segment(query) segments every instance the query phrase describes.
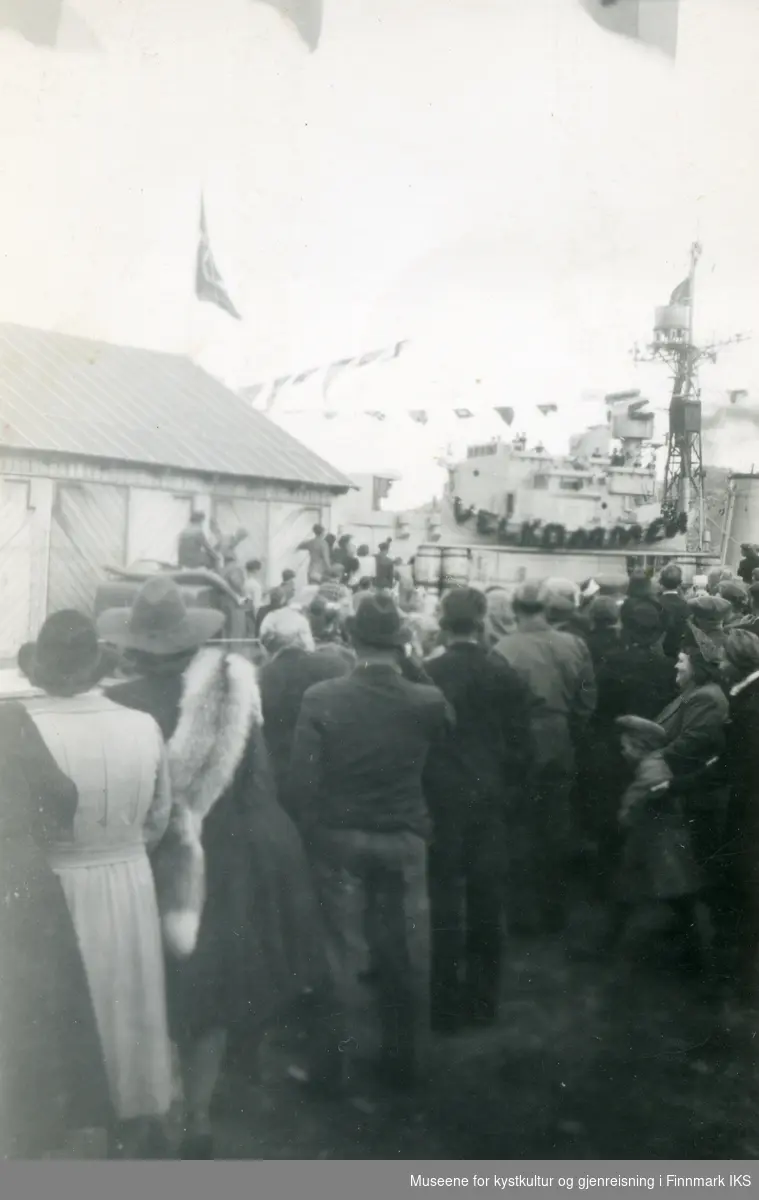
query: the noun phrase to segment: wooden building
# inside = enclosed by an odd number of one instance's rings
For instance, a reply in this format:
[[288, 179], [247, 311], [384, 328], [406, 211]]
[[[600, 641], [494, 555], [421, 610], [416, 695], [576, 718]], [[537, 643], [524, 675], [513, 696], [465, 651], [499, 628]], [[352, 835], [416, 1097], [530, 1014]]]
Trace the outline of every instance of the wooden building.
[[47, 613], [67, 607], [91, 613], [95, 591], [107, 565], [125, 566], [145, 559], [176, 563], [177, 538], [193, 509], [202, 509], [227, 535], [245, 527], [249, 536], [238, 548], [239, 559], [260, 558], [269, 584], [278, 581], [286, 566], [304, 572], [304, 555], [295, 551], [317, 520], [329, 527], [333, 501], [352, 487], [350, 481], [186, 358], [0, 323], [0, 659], [14, 656], [22, 642], [35, 636]]

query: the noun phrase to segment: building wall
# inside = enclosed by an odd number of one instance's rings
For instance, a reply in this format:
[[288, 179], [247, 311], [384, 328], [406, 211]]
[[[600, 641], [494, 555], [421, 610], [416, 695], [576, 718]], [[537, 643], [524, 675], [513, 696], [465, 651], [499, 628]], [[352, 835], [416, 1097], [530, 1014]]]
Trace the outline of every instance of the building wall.
[[23, 641], [33, 639], [47, 613], [66, 607], [92, 613], [96, 587], [107, 578], [105, 566], [125, 567], [142, 559], [176, 563], [177, 538], [194, 507], [215, 518], [223, 535], [246, 529], [249, 536], [236, 548], [239, 561], [262, 560], [264, 584], [276, 583], [287, 566], [304, 575], [306, 555], [295, 551], [317, 521], [330, 526], [333, 494], [322, 489], [170, 473], [102, 463], [50, 460], [6, 454], [0, 460], [0, 660], [14, 658]]
[[[332, 508], [331, 519], [331, 531], [338, 536], [350, 532], [358, 545], [367, 544], [372, 552], [376, 552], [380, 543], [389, 537], [395, 538], [396, 514], [391, 511], [385, 511], [385, 507], [375, 508], [375, 482], [379, 477], [369, 474], [360, 474], [350, 476], [356, 486], [355, 490], [337, 498]], [[392, 484], [385, 505], [392, 504]]]

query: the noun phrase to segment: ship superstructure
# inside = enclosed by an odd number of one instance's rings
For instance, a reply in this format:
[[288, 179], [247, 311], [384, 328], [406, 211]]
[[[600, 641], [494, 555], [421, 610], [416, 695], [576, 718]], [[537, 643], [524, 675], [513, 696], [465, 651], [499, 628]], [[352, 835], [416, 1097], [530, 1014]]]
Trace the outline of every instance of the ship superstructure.
[[456, 524], [475, 535], [475, 541], [507, 546], [536, 547], [557, 550], [613, 549], [675, 538], [683, 531], [677, 520], [666, 522], [657, 503], [653, 413], [637, 391], [607, 396], [607, 421], [571, 438], [568, 455], [550, 456], [542, 445], [530, 446], [524, 436], [469, 446], [465, 459], [448, 467], [449, 476], [444, 506], [451, 509]]

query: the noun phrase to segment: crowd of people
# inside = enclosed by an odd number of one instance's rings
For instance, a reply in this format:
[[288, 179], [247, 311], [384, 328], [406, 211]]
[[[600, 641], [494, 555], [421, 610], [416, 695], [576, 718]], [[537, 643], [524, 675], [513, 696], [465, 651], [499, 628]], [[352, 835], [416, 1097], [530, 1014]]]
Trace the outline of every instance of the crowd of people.
[[[256, 561], [245, 570], [246, 621], [263, 648], [255, 663], [220, 640], [225, 614], [187, 605], [170, 574], [145, 580], [129, 609], [107, 610], [94, 622], [73, 610], [52, 614], [18, 660], [31, 685], [24, 698], [0, 702], [0, 753], [3, 779], [0, 938], [0, 1025], [0, 1136], [5, 1157], [54, 1156], [82, 1129], [107, 1129], [111, 1156], [214, 1158], [211, 1105], [224, 1071], [254, 1053], [271, 1022], [308, 997], [308, 1086], [317, 1095], [343, 1096], [354, 1078], [366, 997], [374, 996], [380, 1029], [377, 1082], [404, 1091], [423, 1080], [433, 1039], [498, 1021], [501, 964], [512, 937], [568, 937], [578, 898], [605, 916], [601, 935], [577, 952], [608, 957], [632, 947], [635, 912], [652, 904], [668, 920], [668, 957], [710, 995], [749, 1008], [755, 1003], [759, 932], [756, 866], [759, 693], [759, 587], [719, 570], [685, 590], [678, 566], [667, 566], [656, 583], [639, 571], [620, 584], [549, 579], [506, 589], [450, 588], [431, 614], [386, 543], [373, 561], [347, 538], [331, 543], [319, 525], [308, 543], [308, 586], [298, 591], [293, 571], [265, 598]], [[166, 1119], [175, 1096], [178, 1063], [185, 1131], [179, 1148], [167, 1141]], [[202, 523], [192, 543], [205, 554]]]

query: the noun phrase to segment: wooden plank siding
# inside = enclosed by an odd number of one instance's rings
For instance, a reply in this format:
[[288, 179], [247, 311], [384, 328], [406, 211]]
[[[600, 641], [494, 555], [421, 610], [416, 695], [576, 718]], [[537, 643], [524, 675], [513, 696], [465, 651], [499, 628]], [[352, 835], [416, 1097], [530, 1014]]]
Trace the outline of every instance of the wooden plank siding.
[[54, 496], [51, 531], [48, 594], [48, 613], [70, 607], [91, 616], [96, 588], [106, 577], [104, 567], [109, 564], [122, 565], [125, 560], [127, 525], [128, 491], [125, 487], [58, 482]]
[[22, 643], [30, 638], [32, 558], [32, 529], [34, 512], [30, 504], [30, 481], [3, 479], [0, 483], [0, 660], [14, 660]]

